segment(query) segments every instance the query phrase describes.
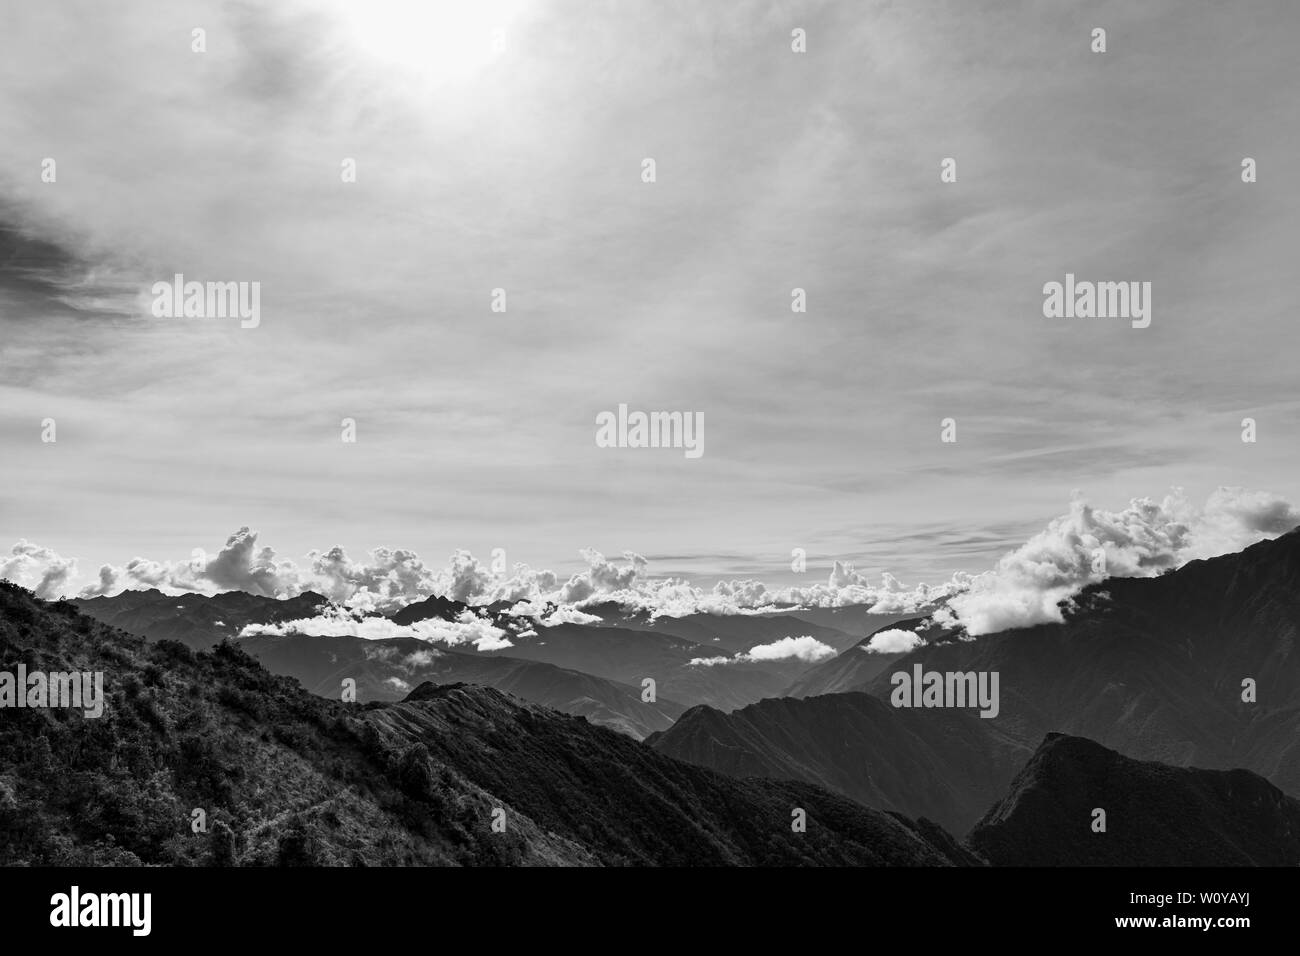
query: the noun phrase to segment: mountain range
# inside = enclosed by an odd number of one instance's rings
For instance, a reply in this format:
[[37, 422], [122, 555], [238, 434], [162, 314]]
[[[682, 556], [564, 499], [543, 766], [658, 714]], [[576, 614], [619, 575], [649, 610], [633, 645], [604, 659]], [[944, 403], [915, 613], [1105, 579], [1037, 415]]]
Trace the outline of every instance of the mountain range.
[[[913, 814], [928, 814], [960, 833], [973, 826], [991, 794], [1006, 789], [1023, 756], [1050, 732], [1083, 736], [1135, 758], [1218, 769], [1249, 768], [1289, 793], [1300, 793], [1300, 531], [1234, 553], [1190, 564], [1156, 578], [1114, 578], [1084, 590], [1061, 622], [966, 639], [955, 630], [934, 628], [930, 643], [904, 655], [869, 655], [859, 645], [805, 672], [784, 700], [762, 702], [727, 714], [696, 707], [649, 743], [674, 756], [729, 773], [755, 773], [820, 783], [852, 797]], [[888, 708], [893, 672], [910, 673], [917, 664], [927, 672], [999, 672], [1001, 701], [998, 718], [986, 721], [968, 712]], [[935, 767], [923, 788], [893, 772], [899, 762], [911, 759]], [[1254, 680], [1257, 700], [1243, 701], [1245, 679]], [[873, 707], [856, 694], [825, 691], [863, 691], [883, 704]]]
[[[641, 707], [630, 711], [621, 704], [628, 687], [635, 687], [638, 704], [647, 677], [655, 682], [655, 694], [675, 716], [682, 707], [703, 703], [729, 710], [781, 693], [813, 664], [797, 658], [778, 660], [735, 659], [751, 648], [790, 637], [809, 637], [838, 649], [853, 643], [854, 636], [786, 614], [721, 616], [700, 614], [652, 619], [649, 615], [608, 604], [591, 609], [597, 623], [561, 623], [549, 626], [509, 614], [505, 603], [478, 608], [445, 597], [431, 596], [403, 607], [389, 617], [394, 625], [409, 626], [424, 621], [460, 622], [467, 614], [505, 630], [513, 646], [489, 651], [468, 650], [449, 658], [439, 672], [446, 681], [464, 680], [498, 686], [531, 701], [573, 713], [599, 715], [599, 721], [642, 736], [664, 726]], [[224, 639], [239, 637], [245, 627], [314, 619], [330, 602], [311, 591], [288, 600], [231, 592], [210, 596], [191, 594], [172, 596], [154, 589], [70, 602], [96, 619], [150, 639], [172, 639], [203, 650]], [[337, 697], [337, 681], [323, 686], [319, 650], [306, 641], [271, 642], [258, 635], [241, 638], [259, 653], [275, 648], [266, 665], [275, 672], [299, 678], [308, 688]], [[395, 700], [410, 675], [397, 667], [386, 669], [373, 656], [365, 658], [361, 643], [333, 641], [328, 645], [341, 668], [371, 661], [357, 678], [359, 700]], [[584, 679], [589, 690], [555, 684]], [[499, 665], [471, 662], [470, 658], [507, 659]], [[529, 670], [522, 661], [551, 666]], [[730, 662], [702, 664], [722, 657]]]
[[[308, 693], [294, 680], [273, 675], [231, 641], [201, 653], [173, 640], [145, 641], [80, 614], [68, 601], [48, 606], [17, 586], [0, 581], [0, 670], [101, 671], [107, 699], [102, 717], [90, 719], [77, 710], [32, 707], [3, 712], [0, 741], [0, 865], [629, 865], [974, 865], [980, 860], [932, 824], [865, 807], [813, 785], [776, 781], [741, 781], [668, 758], [620, 733], [476, 686], [420, 684], [400, 703], [345, 704]], [[806, 817], [806, 831], [793, 828], [796, 813]]]
[[[485, 652], [409, 639], [257, 634], [231, 640], [246, 625], [313, 618], [328, 601], [313, 593], [286, 602], [235, 593], [209, 597], [128, 591], [114, 598], [48, 604], [7, 583], [0, 594], [0, 668], [99, 664], [111, 689], [111, 716], [98, 721], [47, 711], [4, 712], [0, 826], [17, 839], [12, 860], [90, 859], [113, 862], [285, 861], [603, 863], [876, 863], [1030, 865], [1292, 864], [1300, 861], [1296, 793], [1300, 791], [1300, 531], [1150, 578], [1107, 579], [1062, 607], [1062, 621], [977, 637], [912, 618], [843, 617], [861, 632], [832, 634], [793, 615], [661, 618], [599, 606], [596, 623], [532, 627], [495, 606], [483, 612], [510, 627], [511, 647]], [[999, 673], [1001, 702], [995, 718], [956, 708], [912, 709], [890, 706], [891, 674], [923, 671]], [[201, 851], [162, 820], [217, 791], [217, 817], [235, 838]], [[802, 632], [842, 650], [824, 662], [743, 660], [744, 649]], [[872, 634], [892, 625], [922, 633], [923, 645], [903, 655], [866, 652]], [[459, 619], [467, 607], [439, 597], [408, 608], [404, 622]], [[516, 839], [483, 841], [484, 808], [503, 808]], [[343, 679], [355, 679], [359, 705], [338, 700]], [[807, 811], [807, 833], [790, 830], [789, 813]], [[1092, 829], [1097, 809], [1106, 810], [1106, 830]], [[360, 838], [386, 833], [378, 849]]]

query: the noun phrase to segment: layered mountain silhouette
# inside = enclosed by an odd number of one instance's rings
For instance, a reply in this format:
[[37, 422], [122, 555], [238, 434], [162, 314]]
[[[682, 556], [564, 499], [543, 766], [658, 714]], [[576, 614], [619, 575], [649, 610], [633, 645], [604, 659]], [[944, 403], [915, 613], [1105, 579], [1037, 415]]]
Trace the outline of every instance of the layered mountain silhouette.
[[[806, 783], [736, 780], [664, 756], [624, 735], [481, 687], [419, 685], [403, 704], [348, 705], [307, 693], [296, 681], [272, 675], [231, 641], [199, 653], [176, 641], [147, 642], [82, 615], [69, 601], [47, 606], [16, 585], [0, 582], [0, 670], [102, 671], [107, 701], [101, 718], [62, 708], [6, 709], [0, 724], [0, 865], [651, 864], [714, 865], [952, 865], [979, 861], [934, 825], [870, 809]], [[806, 812], [807, 832], [792, 829], [794, 811]], [[194, 832], [195, 810], [203, 811], [206, 831]]]
[[881, 631], [896, 629], [910, 630], [922, 624], [922, 618], [906, 618], [891, 621], [870, 631], [847, 650], [806, 670], [784, 691], [783, 696], [804, 697], [843, 692], [861, 688], [905, 655], [901, 653], [888, 653], [868, 652], [867, 648], [872, 638]]
[[810, 781], [866, 804], [932, 819], [955, 833], [965, 833], [1005, 791], [1008, 783], [1033, 750], [1001, 732], [995, 722], [957, 710], [899, 710], [866, 693], [844, 693], [800, 699], [768, 699], [727, 714], [708, 707], [693, 707], [666, 731], [652, 736], [646, 742], [662, 753], [741, 778], [753, 776]]
[[[559, 669], [638, 688], [638, 700], [645, 678], [655, 680], [656, 695], [687, 706], [703, 703], [729, 710], [780, 693], [812, 665], [802, 660], [748, 661], [709, 666], [691, 662], [723, 657], [786, 637], [809, 636], [840, 648], [852, 641], [849, 635], [782, 614], [774, 617], [741, 616], [717, 618], [702, 614], [658, 619], [610, 605], [595, 608], [604, 614], [599, 624], [566, 623], [549, 626], [509, 615], [504, 602], [481, 608], [438, 595], [405, 606], [390, 616], [395, 625], [409, 625], [431, 620], [458, 622], [468, 614], [506, 630], [513, 647], [467, 654], [549, 664]], [[310, 592], [285, 600], [233, 591], [211, 596], [197, 594], [171, 595], [152, 589], [71, 602], [96, 619], [152, 640], [175, 639], [195, 649], [207, 649], [224, 639], [238, 637], [246, 626], [313, 619], [330, 604], [323, 596]], [[301, 679], [311, 688], [317, 685], [318, 662], [308, 643], [297, 642], [281, 648], [271, 669]], [[536, 693], [544, 678], [522, 680], [523, 669], [515, 667], [514, 689], [527, 699], [572, 712], [598, 713], [591, 703], [580, 703], [575, 709], [563, 706], [565, 690]], [[601, 721], [642, 735], [658, 728], [656, 720], [633, 716], [615, 707]], [[504, 675], [510, 666], [485, 667], [448, 678], [500, 686], [493, 674]], [[379, 681], [366, 699], [393, 699], [395, 695], [384, 690]], [[604, 693], [591, 696], [605, 708], [613, 698]], [[295, 661], [293, 653], [305, 654], [305, 660]], [[337, 687], [322, 691], [336, 697]]]
[[[396, 747], [414, 739], [427, 749], [431, 763], [452, 767], [485, 792], [509, 794], [510, 811], [590, 848], [601, 863], [683, 865], [807, 863], [867, 865], [963, 865], [981, 862], [936, 826], [867, 808], [819, 788], [799, 783], [762, 780], [737, 781], [666, 757], [626, 737], [510, 699], [493, 690], [459, 685], [420, 685], [403, 704], [383, 706], [366, 714], [367, 722], [381, 729], [381, 742]], [[796, 808], [807, 812], [808, 832], [795, 833], [790, 825]]]
[[223, 640], [238, 636], [243, 628], [251, 624], [273, 624], [314, 617], [328, 602], [324, 596], [308, 591], [287, 600], [235, 591], [230, 591], [210, 596], [194, 593], [168, 595], [154, 588], [145, 590], [125, 590], [114, 596], [72, 600], [67, 602], [99, 621], [151, 640], [176, 640], [193, 649], [207, 649]]
[[[1088, 737], [1131, 756], [1182, 766], [1252, 769], [1292, 794], [1300, 790], [1300, 535], [1295, 532], [1235, 554], [1193, 563], [1157, 578], [1109, 580], [1082, 593], [1064, 623], [1009, 631], [963, 642], [951, 629], [926, 632], [933, 643], [905, 655], [882, 656], [863, 652], [866, 641], [803, 673], [789, 689], [791, 696], [856, 688], [883, 702], [875, 708], [847, 692], [763, 703], [725, 715], [694, 708], [650, 743], [668, 754], [729, 773], [767, 775], [815, 782], [873, 804], [931, 817], [960, 833], [972, 826], [992, 795], [1003, 792], [1022, 760], [1047, 733], [1062, 732]], [[999, 671], [1001, 712], [992, 720], [943, 709], [899, 710], [887, 706], [894, 671], [910, 672], [918, 662], [926, 671]], [[916, 762], [935, 769], [900, 777], [892, 767]], [[1245, 678], [1257, 682], [1257, 702], [1242, 701]], [[913, 619], [896, 625], [912, 630], [922, 622]]]
[[370, 640], [350, 636], [267, 635], [240, 638], [239, 647], [260, 661], [270, 672], [296, 678], [308, 691], [338, 700], [344, 679], [353, 679], [358, 701], [399, 701], [416, 685], [428, 681], [440, 684], [469, 683], [492, 687], [522, 699], [569, 714], [577, 715], [640, 739], [656, 731], [667, 729], [686, 708], [660, 696], [654, 703], [642, 701], [642, 689], [541, 662], [441, 648], [413, 638]]
[[[797, 614], [790, 612], [759, 614], [720, 614], [696, 613], [674, 617], [666, 616], [655, 617], [644, 611], [630, 611], [613, 602], [585, 608], [585, 612], [599, 617], [607, 626], [669, 634], [713, 649], [713, 654], [745, 652], [757, 645], [770, 644], [783, 638], [808, 636], [838, 651], [852, 644], [858, 635], [835, 626], [810, 621], [808, 616], [818, 616], [819, 609], [804, 609]], [[859, 607], [859, 614], [851, 617], [845, 613], [827, 616], [850, 627], [859, 626], [869, 616]], [[834, 609], [844, 613], [851, 609]]]
[[717, 647], [697, 643], [669, 632], [566, 623], [537, 629], [535, 638], [518, 638], [510, 648], [484, 653], [491, 655], [544, 662], [639, 687], [647, 677], [655, 681], [656, 693], [687, 706], [703, 703], [729, 710], [777, 694], [810, 665], [800, 660], [750, 661], [709, 665], [691, 662], [729, 656]]
[[[608, 614], [595, 624], [529, 625], [513, 618], [510, 648], [484, 653], [401, 638], [377, 641], [307, 635], [226, 640], [250, 624], [314, 618], [325, 601], [313, 593], [286, 602], [234, 592], [213, 597], [137, 592], [79, 602], [42, 603], [17, 586], [0, 583], [0, 669], [102, 670], [109, 701], [102, 719], [56, 709], [7, 709], [0, 714], [0, 863], [370, 863], [695, 864], [1292, 865], [1299, 863], [1300, 715], [1300, 531], [1279, 538], [1149, 579], [1111, 579], [1087, 589], [1064, 609], [1064, 622], [978, 637], [929, 628], [924, 646], [902, 656], [868, 654], [862, 647], [881, 626], [919, 627], [919, 621], [844, 617], [864, 631], [835, 638], [841, 655], [816, 666], [799, 661], [699, 663], [776, 639], [808, 622], [783, 614], [776, 629], [739, 615], [724, 622]], [[890, 674], [922, 670], [1000, 673], [1000, 713], [984, 720], [973, 710], [893, 708]], [[408, 620], [459, 620], [467, 606], [437, 597], [409, 608]], [[344, 677], [356, 679], [361, 705], [337, 700]], [[212, 824], [204, 835], [189, 829], [192, 809], [203, 808]], [[807, 813], [806, 833], [790, 829], [795, 810]], [[657, 684], [657, 701], [641, 697], [645, 677]]]
[[1183, 768], [1133, 760], [1084, 738], [1053, 734], [1048, 736], [1013, 782], [1010, 793], [990, 809], [970, 834], [969, 843], [993, 864], [1016, 866], [1300, 866], [1300, 803], [1260, 777], [1245, 770], [1218, 771]]
[[[887, 700], [892, 670], [908, 671], [917, 663], [935, 671], [996, 671], [1000, 673], [1001, 712], [991, 723], [1031, 746], [1053, 731], [1086, 737], [1133, 758], [1217, 769], [1251, 769], [1291, 794], [1300, 794], [1300, 529], [1233, 554], [1194, 562], [1155, 578], [1112, 578], [1081, 593], [1063, 623], [1002, 632], [969, 641], [950, 640], [913, 650], [860, 688]], [[1243, 701], [1246, 680], [1254, 682], [1256, 701]]]

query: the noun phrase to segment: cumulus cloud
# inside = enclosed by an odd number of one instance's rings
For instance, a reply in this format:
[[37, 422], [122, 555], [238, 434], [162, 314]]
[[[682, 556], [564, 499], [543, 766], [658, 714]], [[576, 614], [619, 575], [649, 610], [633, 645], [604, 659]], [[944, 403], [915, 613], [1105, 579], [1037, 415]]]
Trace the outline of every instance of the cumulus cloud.
[[688, 666], [707, 666], [709, 667], [728, 664], [737, 662], [743, 659], [742, 655], [735, 658], [723, 656], [717, 656], [708, 658], [693, 658], [689, 660]]
[[766, 661], [796, 659], [809, 663], [819, 662], [835, 655], [834, 649], [810, 636], [782, 638], [769, 644], [752, 647], [747, 654], [748, 659], [755, 661]]
[[924, 643], [923, 639], [913, 631], [902, 629], [889, 629], [880, 631], [873, 635], [864, 650], [870, 653], [895, 654], [908, 652]]
[[[168, 562], [136, 557], [123, 566], [101, 566], [95, 581], [80, 590], [82, 598], [116, 593], [122, 589], [157, 587], [166, 593], [238, 591], [287, 598], [312, 589], [343, 608], [342, 616], [313, 619], [315, 633], [345, 633], [377, 637], [398, 636], [379, 615], [436, 594], [474, 605], [508, 602], [515, 616], [530, 618], [539, 626], [600, 621], [586, 609], [608, 602], [660, 618], [697, 613], [744, 616], [786, 607], [866, 606], [874, 613], [930, 614], [938, 625], [961, 628], [967, 638], [1005, 629], [1061, 620], [1061, 607], [1085, 587], [1106, 578], [1152, 576], [1194, 560], [1234, 551], [1300, 525], [1300, 512], [1279, 495], [1223, 487], [1197, 507], [1177, 489], [1160, 501], [1140, 497], [1120, 511], [1098, 510], [1076, 495], [1067, 512], [982, 574], [955, 573], [949, 581], [908, 588], [887, 572], [872, 580], [847, 563], [835, 562], [825, 582], [774, 590], [755, 580], [723, 581], [706, 590], [681, 579], [651, 577], [645, 557], [630, 551], [614, 562], [595, 550], [581, 551], [588, 567], [562, 581], [556, 573], [516, 564], [509, 574], [491, 572], [467, 551], [455, 551], [444, 568], [429, 566], [413, 551], [380, 547], [356, 562], [340, 548], [309, 552], [304, 566], [278, 557], [271, 548], [259, 546], [257, 531], [241, 527], [214, 557], [196, 548], [189, 560]], [[47, 599], [76, 591], [76, 560], [22, 540], [0, 562], [0, 575], [32, 588]], [[457, 622], [435, 640], [489, 649], [505, 637], [473, 632], [491, 622]], [[426, 631], [447, 622], [421, 622]]]
[[811, 663], [816, 663], [836, 655], [834, 648], [809, 636], [791, 636], [763, 645], [756, 645], [747, 652], [743, 652], [732, 657], [695, 658], [688, 661], [691, 666], [715, 666], [724, 664], [795, 660]]
[[573, 606], [535, 600], [534, 601], [521, 601], [510, 607], [510, 615], [518, 617], [527, 617], [546, 627], [567, 623], [580, 624], [598, 624], [603, 621], [599, 616], [587, 613]]
[[239, 636], [271, 635], [352, 636], [368, 640], [379, 640], [402, 637], [412, 638], [449, 647], [470, 646], [481, 652], [506, 649], [513, 646], [505, 630], [468, 611], [454, 621], [429, 619], [402, 626], [385, 617], [364, 616], [341, 606], [334, 606], [315, 617], [276, 623], [246, 625]]
[[1235, 551], [1252, 543], [1288, 531], [1300, 523], [1300, 513], [1284, 500], [1272, 494], [1222, 487], [1210, 495], [1204, 507], [1196, 507], [1178, 490], [1158, 502], [1148, 498], [1133, 499], [1127, 508], [1113, 512], [1091, 507], [1082, 497], [1076, 496], [1067, 514], [1050, 522], [1047, 528], [999, 560], [993, 570], [971, 578], [964, 592], [948, 597], [945, 609], [935, 616], [940, 623], [961, 625], [970, 636], [1063, 620], [1060, 605], [1089, 585], [1113, 577], [1150, 577], [1192, 561]]
[[62, 595], [76, 573], [77, 560], [64, 558], [50, 549], [21, 539], [13, 547], [8, 557], [0, 559], [0, 577], [31, 588], [38, 598], [49, 600]]

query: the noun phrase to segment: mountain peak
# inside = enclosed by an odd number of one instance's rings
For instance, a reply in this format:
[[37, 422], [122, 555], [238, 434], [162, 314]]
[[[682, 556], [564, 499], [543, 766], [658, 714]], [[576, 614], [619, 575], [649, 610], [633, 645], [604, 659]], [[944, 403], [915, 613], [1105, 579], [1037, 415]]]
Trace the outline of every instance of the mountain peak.
[[972, 847], [995, 865], [1030, 866], [1087, 865], [1167, 866], [1300, 865], [1300, 803], [1257, 775], [1245, 770], [1214, 771], [1133, 760], [1086, 738], [1052, 732], [1046, 738], [1013, 781], [1007, 796], [990, 809], [968, 836]]

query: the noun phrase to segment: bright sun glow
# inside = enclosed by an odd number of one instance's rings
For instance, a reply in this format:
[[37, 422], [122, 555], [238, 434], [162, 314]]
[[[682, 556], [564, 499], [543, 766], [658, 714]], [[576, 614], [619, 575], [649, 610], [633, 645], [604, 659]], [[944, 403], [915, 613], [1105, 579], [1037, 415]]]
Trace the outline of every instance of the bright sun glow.
[[343, 27], [352, 42], [374, 59], [417, 72], [436, 82], [469, 79], [510, 48], [510, 23], [525, 0], [343, 0], [339, 7]]

